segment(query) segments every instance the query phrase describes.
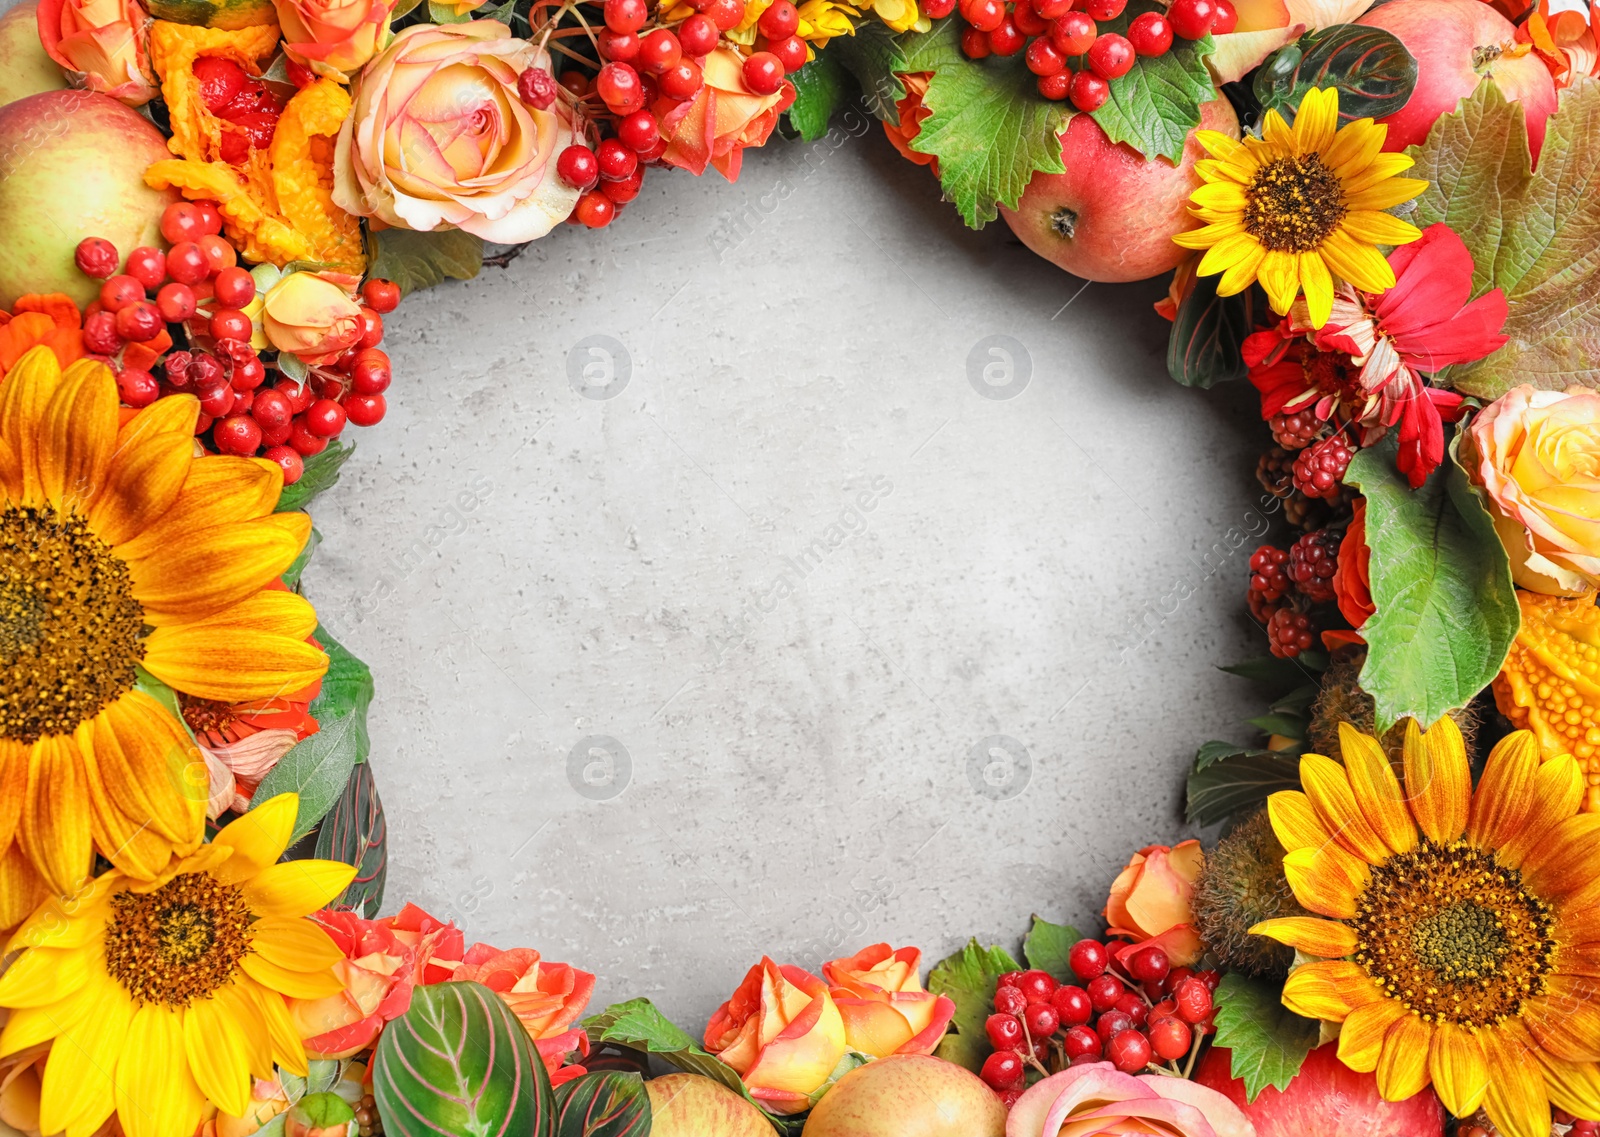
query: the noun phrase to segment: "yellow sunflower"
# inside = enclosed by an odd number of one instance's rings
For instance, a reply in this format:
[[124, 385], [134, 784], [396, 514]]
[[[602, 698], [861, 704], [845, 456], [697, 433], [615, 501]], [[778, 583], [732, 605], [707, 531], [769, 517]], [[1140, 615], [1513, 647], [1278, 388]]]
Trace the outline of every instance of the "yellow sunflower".
[[135, 688], [138, 665], [180, 692], [231, 703], [299, 690], [324, 673], [327, 657], [305, 641], [317, 623], [311, 605], [291, 592], [265, 589], [295, 559], [310, 530], [306, 514], [275, 514], [282, 472], [264, 460], [193, 454], [197, 401], [188, 395], [162, 398], [120, 426], [116, 383], [105, 365], [82, 359], [62, 372], [54, 354], [42, 346], [24, 356], [0, 384], [0, 928], [15, 927], [49, 891], [69, 893], [89, 874], [95, 848], [128, 876], [149, 880], [201, 842], [207, 793], [205, 768], [181, 724], [153, 696]]
[[116, 869], [99, 876], [70, 898], [50, 898], [15, 934], [5, 950], [25, 949], [0, 980], [0, 1006], [11, 1010], [0, 1040], [0, 1057], [51, 1041], [41, 1086], [40, 1131], [88, 1137], [115, 1111], [127, 1137], [178, 1137], [196, 1132], [207, 1102], [236, 1117], [247, 1112], [253, 1077], [272, 1078], [274, 1065], [305, 1075], [306, 1054], [288, 1013], [285, 998], [322, 998], [343, 989], [331, 966], [343, 955], [323, 930], [306, 917], [339, 895], [356, 873], [351, 865], [315, 859], [277, 863], [290, 840], [298, 805], [297, 795], [284, 793], [225, 826], [216, 837], [151, 881], [135, 881]]
[[1418, 196], [1428, 185], [1425, 180], [1396, 176], [1414, 164], [1407, 155], [1381, 152], [1388, 129], [1366, 117], [1338, 128], [1338, 91], [1333, 89], [1307, 91], [1291, 128], [1276, 110], [1266, 112], [1262, 139], [1247, 137], [1240, 142], [1216, 131], [1198, 130], [1196, 139], [1211, 157], [1197, 162], [1196, 171], [1206, 184], [1193, 191], [1191, 213], [1208, 223], [1173, 238], [1187, 249], [1206, 250], [1198, 268], [1199, 275], [1223, 274], [1217, 291], [1223, 295], [1237, 294], [1259, 278], [1275, 311], [1286, 315], [1303, 287], [1313, 326], [1321, 328], [1330, 316], [1336, 275], [1365, 292], [1381, 293], [1395, 284], [1394, 272], [1375, 245], [1404, 245], [1421, 237], [1417, 227], [1384, 211]]
[[1540, 763], [1533, 734], [1515, 731], [1492, 750], [1475, 793], [1460, 731], [1448, 716], [1424, 734], [1409, 722], [1403, 744], [1404, 790], [1376, 740], [1343, 724], [1339, 730], [1344, 766], [1319, 755], [1304, 755], [1299, 772], [1306, 792], [1280, 791], [1268, 800], [1272, 825], [1286, 852], [1283, 868], [1299, 904], [1321, 916], [1269, 920], [1251, 929], [1319, 959], [1295, 968], [1284, 987], [1283, 1004], [1302, 1015], [1342, 1024], [1337, 1055], [1354, 1070], [1374, 1073], [1386, 1100], [1405, 1100], [1431, 1083], [1448, 1109], [1463, 1118], [1482, 1106], [1506, 1137], [1549, 1137], [1552, 1103], [1582, 1118], [1600, 1115], [1600, 815], [1577, 815], [1584, 780], [1570, 755]]

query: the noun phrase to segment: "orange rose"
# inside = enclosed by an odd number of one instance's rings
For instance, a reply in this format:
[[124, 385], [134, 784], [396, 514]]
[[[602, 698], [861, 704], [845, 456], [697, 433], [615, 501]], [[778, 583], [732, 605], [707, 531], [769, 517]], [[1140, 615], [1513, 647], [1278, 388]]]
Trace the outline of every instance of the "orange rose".
[[595, 976], [564, 963], [542, 962], [539, 952], [524, 947], [503, 952], [481, 943], [471, 946], [451, 978], [456, 981], [470, 980], [483, 984], [499, 994], [526, 1029], [542, 1058], [555, 1086], [586, 1073], [582, 1065], [561, 1065], [573, 1051], [585, 1056], [589, 1050], [586, 1031], [571, 1026], [587, 1006], [595, 986]]
[[283, 39], [283, 49], [290, 58], [322, 76], [343, 82], [385, 46], [390, 38], [389, 22], [396, 0], [274, 0]]
[[1139, 948], [1153, 943], [1165, 951], [1173, 966], [1190, 966], [1199, 960], [1205, 948], [1194, 929], [1191, 902], [1195, 883], [1205, 863], [1199, 841], [1187, 840], [1173, 847], [1154, 845], [1140, 849], [1113, 883], [1104, 913], [1109, 933], [1132, 941], [1115, 953], [1124, 964]]
[[934, 174], [938, 173], [937, 161], [933, 156], [913, 150], [910, 144], [920, 133], [922, 121], [932, 114], [932, 110], [923, 102], [933, 72], [914, 72], [899, 76], [906, 93], [895, 103], [899, 121], [894, 122], [884, 121], [883, 128], [888, 139], [901, 156], [916, 164], [933, 166]]
[[40, 0], [37, 10], [39, 36], [46, 53], [60, 66], [81, 76], [85, 88], [112, 96], [130, 106], [142, 106], [157, 94], [157, 83], [151, 67], [148, 40], [148, 18], [136, 0]]
[[291, 352], [311, 366], [331, 362], [360, 339], [364, 329], [360, 306], [353, 297], [356, 278], [337, 273], [300, 271], [285, 275], [265, 293], [261, 313], [262, 328], [271, 346], [281, 351]]
[[690, 102], [678, 103], [663, 98], [654, 107], [667, 148], [661, 158], [667, 163], [701, 176], [709, 162], [730, 182], [738, 179], [744, 147], [764, 145], [783, 111], [791, 105], [796, 94], [792, 83], [785, 82], [773, 95], [757, 95], [744, 83], [742, 56], [730, 47], [718, 47], [702, 60], [703, 86]]
[[333, 200], [344, 211], [419, 232], [456, 228], [497, 243], [521, 243], [541, 237], [570, 215], [580, 193], [556, 175], [556, 156], [573, 141], [569, 107], [559, 100], [546, 111], [524, 104], [517, 91], [518, 75], [530, 67], [551, 68], [549, 53], [512, 36], [507, 26], [493, 19], [441, 26], [415, 25], [400, 31], [391, 44], [366, 65], [352, 87], [354, 110], [340, 130], [335, 154]]
[[830, 994], [843, 1019], [848, 1047], [876, 1058], [896, 1054], [930, 1054], [944, 1035], [956, 1008], [951, 999], [925, 991], [920, 982], [920, 951], [912, 947], [893, 949], [885, 942], [862, 949], [854, 956], [824, 963], [823, 974], [831, 985]]
[[1339, 548], [1333, 584], [1339, 611], [1354, 628], [1359, 629], [1376, 610], [1370, 592], [1370, 550], [1365, 540], [1365, 498], [1356, 497], [1353, 507], [1353, 515]]
[[765, 957], [750, 970], [732, 997], [713, 1014], [705, 1033], [705, 1048], [739, 1072], [751, 1096], [774, 1114], [794, 1114], [810, 1108], [812, 1095], [826, 1085], [847, 1050], [844, 1022], [823, 981], [798, 967], [776, 965], [770, 958]]

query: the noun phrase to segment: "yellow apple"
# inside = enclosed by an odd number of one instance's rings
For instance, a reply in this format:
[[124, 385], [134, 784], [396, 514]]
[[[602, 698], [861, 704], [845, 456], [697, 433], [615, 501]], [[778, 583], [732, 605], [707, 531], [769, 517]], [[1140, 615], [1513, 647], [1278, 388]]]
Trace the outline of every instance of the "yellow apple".
[[905, 1055], [876, 1060], [845, 1074], [812, 1110], [802, 1137], [1005, 1137], [1006, 1111], [995, 1094], [977, 1077], [959, 1065], [926, 1055]]
[[695, 1074], [679, 1073], [651, 1079], [645, 1083], [652, 1111], [651, 1137], [775, 1137], [775, 1130], [758, 1109], [742, 1096], [712, 1079]]
[[0, 106], [41, 91], [64, 89], [67, 83], [62, 69], [49, 58], [41, 44], [37, 28], [36, 3], [29, 0], [0, 14], [0, 59], [6, 62], [0, 69]]

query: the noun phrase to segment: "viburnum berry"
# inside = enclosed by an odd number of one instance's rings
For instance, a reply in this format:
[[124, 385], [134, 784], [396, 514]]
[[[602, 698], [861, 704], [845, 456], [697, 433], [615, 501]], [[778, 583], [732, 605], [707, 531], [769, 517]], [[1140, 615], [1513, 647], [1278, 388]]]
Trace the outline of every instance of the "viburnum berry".
[[1027, 1006], [1027, 997], [1014, 986], [998, 987], [994, 999], [994, 1004], [996, 1011], [1016, 1016], [1022, 1014]]
[[178, 282], [193, 285], [205, 280], [211, 273], [211, 266], [204, 252], [198, 244], [192, 241], [183, 241], [171, 246], [166, 255], [168, 277]]
[[658, 85], [661, 95], [680, 102], [691, 100], [703, 86], [703, 77], [702, 68], [690, 59], [684, 59], [658, 77]]
[[1048, 1002], [1035, 1002], [1029, 1004], [1024, 1013], [1023, 1022], [1027, 1029], [1029, 1037], [1037, 1043], [1051, 1037], [1055, 1032], [1059, 1024], [1059, 1018], [1052, 1004]]
[[603, 228], [615, 218], [617, 205], [599, 191], [592, 190], [585, 193], [579, 198], [574, 211], [579, 222], [592, 229]]
[[755, 52], [744, 60], [743, 67], [743, 75], [745, 83], [751, 91], [759, 95], [768, 95], [777, 92], [782, 84], [784, 76], [783, 65], [776, 55], [770, 52]]
[[[164, 209], [160, 222], [161, 235], [171, 244], [196, 241], [207, 232], [206, 219], [197, 205], [185, 201], [172, 203]], [[201, 70], [198, 61], [195, 69], [198, 78]], [[233, 95], [238, 95], [238, 88], [234, 88]], [[202, 78], [202, 94], [204, 94], [204, 82]], [[242, 86], [243, 77], [241, 73], [240, 82]]]
[[1150, 1062], [1152, 1051], [1150, 1040], [1143, 1034], [1136, 1030], [1124, 1030], [1112, 1036], [1107, 1049], [1107, 1056], [1118, 1070], [1124, 1073], [1132, 1074], [1142, 1069]]
[[1040, 95], [1048, 100], [1060, 102], [1066, 100], [1069, 94], [1074, 72], [1064, 67], [1060, 70], [1051, 74], [1038, 76], [1036, 85]]
[[999, 25], [1006, 13], [1006, 7], [1002, 0], [961, 0], [960, 9], [963, 18], [973, 27], [985, 32], [991, 31]]
[[1136, 1029], [1133, 1019], [1123, 1011], [1112, 1009], [1102, 1013], [1096, 1021], [1095, 1028], [1100, 1037], [1103, 1044], [1110, 1042], [1111, 1038], [1121, 1031]]
[[267, 388], [256, 392], [253, 398], [250, 413], [263, 429], [278, 429], [287, 425], [292, 421], [294, 412], [290, 401], [280, 390]]
[[1170, 50], [1173, 40], [1172, 26], [1162, 14], [1154, 12], [1146, 12], [1135, 17], [1128, 28], [1127, 37], [1138, 55], [1147, 57], [1163, 55]]
[[627, 145], [642, 155], [651, 150], [660, 140], [659, 128], [653, 116], [642, 110], [621, 118], [617, 125], [617, 136]]
[[636, 199], [641, 188], [644, 171], [641, 165], [629, 177], [620, 181], [612, 181], [602, 182], [599, 187], [600, 192], [618, 206]]
[[600, 143], [595, 152], [601, 179], [606, 180], [621, 180], [630, 176], [638, 166], [637, 154], [616, 138], [606, 138]]
[[606, 26], [618, 32], [634, 32], [643, 27], [648, 18], [648, 8], [646, 0], [606, 0], [603, 10], [603, 16]]
[[1106, 33], [1098, 36], [1087, 52], [1088, 62], [1094, 73], [1106, 80], [1119, 78], [1128, 73], [1135, 62], [1136, 54], [1130, 42], [1120, 34]]
[[1236, 9], [1231, 0], [1215, 0], [1216, 14], [1211, 30], [1213, 34], [1229, 34], [1237, 28], [1238, 16]]
[[262, 456], [278, 465], [283, 472], [284, 485], [293, 485], [303, 474], [303, 460], [299, 452], [287, 445], [274, 445], [265, 451]]
[[233, 309], [225, 309], [215, 313], [210, 319], [209, 330], [215, 340], [248, 341], [252, 334], [252, 320], [241, 311]]
[[582, 144], [574, 143], [563, 149], [557, 159], [557, 172], [559, 177], [571, 187], [585, 190], [598, 180], [600, 172], [595, 152]]
[[619, 115], [629, 114], [642, 108], [645, 101], [644, 90], [638, 73], [630, 64], [622, 62], [609, 62], [601, 68], [595, 79], [595, 89], [609, 110]]
[[1019, 976], [1015, 985], [1021, 990], [1031, 1003], [1048, 1000], [1053, 995], [1057, 985], [1053, 978], [1044, 970], [1033, 969], [1024, 972]]
[[1353, 456], [1353, 449], [1341, 435], [1335, 434], [1312, 444], [1301, 450], [1294, 464], [1293, 481], [1296, 488], [1309, 497], [1332, 499], [1339, 495], [1343, 477]]
[[985, 58], [992, 54], [987, 33], [976, 27], [969, 27], [963, 30], [961, 37], [961, 49], [964, 55], [970, 59], [980, 59]]
[[103, 309], [114, 314], [122, 309], [145, 300], [145, 288], [133, 275], [119, 274], [111, 277], [102, 284], [99, 294], [99, 299]]
[[1166, 977], [1170, 969], [1170, 959], [1165, 950], [1158, 946], [1153, 946], [1142, 949], [1134, 954], [1129, 961], [1129, 971], [1132, 976], [1142, 982], [1159, 982]]
[[920, 11], [930, 19], [940, 19], [949, 15], [955, 8], [955, 0], [925, 0], [920, 6]]
[[617, 32], [609, 28], [602, 28], [598, 34], [597, 39], [598, 49], [604, 60], [627, 63], [636, 60], [639, 54], [641, 39], [635, 32]]
[[1008, 12], [999, 25], [988, 33], [990, 48], [996, 56], [1009, 57], [1016, 54], [1024, 48], [1028, 39], [1018, 27], [1012, 15]]
[[1010, 14], [1017, 28], [1027, 37], [1038, 36], [1047, 32], [1051, 21], [1040, 17], [1031, 5], [1023, 0], [1014, 5]]
[[146, 300], [140, 301], [116, 312], [116, 328], [118, 336], [128, 342], [142, 343], [160, 334], [164, 321], [156, 305]]
[[1051, 22], [1049, 33], [1052, 43], [1064, 57], [1073, 57], [1085, 53], [1096, 39], [1098, 32], [1094, 21], [1082, 12], [1071, 11]]
[[232, 245], [222, 237], [212, 234], [205, 234], [198, 240], [197, 245], [205, 256], [210, 274], [214, 274], [237, 264], [237, 254]]
[[641, 38], [638, 59], [639, 67], [648, 73], [659, 75], [678, 63], [683, 54], [680, 42], [671, 30], [666, 28], [656, 28]]
[[1068, 1059], [1073, 1061], [1086, 1056], [1097, 1058], [1102, 1054], [1102, 1043], [1097, 1032], [1086, 1025], [1074, 1025], [1065, 1032], [1063, 1043], [1063, 1049]]
[[546, 110], [555, 102], [559, 88], [554, 77], [547, 69], [540, 67], [528, 67], [519, 74], [517, 87], [519, 98], [526, 104], [540, 110]]
[[694, 57], [702, 57], [710, 53], [715, 47], [720, 34], [714, 22], [708, 17], [702, 14], [695, 14], [686, 18], [679, 26], [677, 32], [678, 38], [685, 54]]
[[1269, 427], [1277, 444], [1285, 450], [1299, 450], [1310, 444], [1324, 429], [1325, 423], [1316, 416], [1314, 407], [1307, 407], [1292, 413], [1279, 413], [1269, 418]]
[[1189, 1025], [1176, 1018], [1168, 1017], [1152, 1023], [1148, 1032], [1151, 1048], [1157, 1057], [1169, 1061], [1174, 1061], [1181, 1058], [1188, 1052], [1192, 1039], [1192, 1033]]
[[743, 20], [745, 12], [744, 0], [712, 0], [703, 11], [721, 31], [728, 31], [738, 26]]
[[349, 371], [352, 390], [359, 394], [382, 394], [388, 387], [392, 379], [392, 370], [390, 358], [382, 349], [371, 348], [358, 351], [353, 360]]
[[1075, 73], [1069, 92], [1072, 103], [1081, 112], [1090, 113], [1104, 105], [1110, 97], [1109, 83], [1104, 79], [1088, 69]]
[[1174, 994], [1178, 1016], [1183, 1021], [1191, 1025], [1199, 1024], [1210, 1016], [1214, 1005], [1211, 991], [1200, 978], [1192, 978], [1179, 985]]
[[1287, 574], [1298, 591], [1313, 601], [1321, 602], [1334, 600], [1335, 596], [1332, 581], [1336, 571], [1340, 536], [1324, 528], [1302, 536], [1290, 547]]
[[146, 371], [129, 368], [117, 372], [116, 381], [120, 402], [131, 407], [140, 408], [148, 405], [156, 400], [160, 393], [160, 385], [153, 375]]
[[215, 357], [202, 353], [194, 353], [186, 369], [189, 382], [197, 392], [208, 391], [227, 384], [222, 365]]
[[96, 237], [89, 237], [81, 241], [75, 249], [74, 260], [78, 269], [86, 275], [96, 279], [106, 279], [114, 274], [118, 266], [119, 258], [116, 248], [110, 241]]
[[197, 389], [201, 410], [208, 416], [214, 419], [230, 414], [233, 409], [235, 391], [228, 385], [223, 383], [203, 389]]
[[1080, 980], [1091, 980], [1103, 975], [1109, 965], [1109, 954], [1103, 943], [1090, 939], [1082, 939], [1075, 942], [1069, 951], [1069, 967]]
[[795, 5], [788, 0], [774, 0], [758, 19], [757, 26], [759, 33], [771, 40], [781, 39], [796, 33], [799, 25], [799, 14]]
[[588, 93], [591, 85], [588, 75], [576, 69], [565, 69], [558, 77], [558, 83], [576, 97], [580, 98]]
[[1019, 1048], [1024, 1042], [1024, 1030], [1021, 1022], [1015, 1015], [996, 1013], [987, 1017], [985, 1024], [986, 1034], [992, 1046], [998, 1050]]
[[261, 443], [262, 431], [256, 420], [245, 414], [233, 414], [216, 421], [213, 430], [213, 439], [218, 450], [222, 453], [243, 456], [253, 455]]
[[1267, 623], [1267, 632], [1269, 639], [1269, 651], [1277, 658], [1294, 658], [1312, 647], [1314, 640], [1309, 616], [1291, 607], [1282, 607], [1273, 612]]
[[321, 438], [329, 438], [338, 435], [344, 428], [347, 417], [345, 410], [340, 404], [330, 399], [323, 398], [315, 401], [304, 411], [303, 420], [307, 431]]
[[1032, 0], [1031, 6], [1041, 18], [1052, 21], [1064, 15], [1072, 9], [1076, 0]]
[[1086, 991], [1095, 1012], [1102, 1014], [1111, 1010], [1125, 989], [1120, 981], [1111, 974], [1103, 974], [1087, 982]]
[[805, 65], [808, 60], [808, 49], [805, 41], [797, 35], [791, 35], [774, 40], [763, 39], [758, 42], [757, 49], [769, 51], [777, 57], [782, 65], [786, 74], [791, 74]]
[[1026, 64], [1031, 71], [1041, 77], [1053, 75], [1063, 70], [1066, 66], [1066, 60], [1048, 37], [1038, 36], [1028, 43], [1025, 56]]
[[1024, 1078], [1026, 1069], [1020, 1056], [1013, 1050], [996, 1050], [987, 1057], [980, 1071], [980, 1076], [985, 1083], [995, 1090], [1005, 1090], [1019, 1086]]
[[198, 301], [195, 292], [190, 286], [174, 282], [170, 282], [162, 286], [157, 294], [156, 304], [164, 320], [170, 323], [178, 323], [188, 319], [196, 313]]
[[1113, 1005], [1113, 1010], [1127, 1015], [1133, 1022], [1135, 1028], [1142, 1029], [1147, 1021], [1148, 1005], [1143, 997], [1137, 992], [1129, 990], [1120, 995]]
[[370, 427], [381, 421], [386, 412], [386, 400], [382, 394], [349, 395], [342, 404], [348, 417], [348, 421], [359, 427]]
[[1126, 0], [1085, 0], [1083, 10], [1098, 23], [1114, 20], [1122, 14], [1126, 6]]
[[1211, 31], [1217, 15], [1216, 0], [1174, 0], [1167, 10], [1167, 18], [1177, 36], [1187, 40], [1201, 39]]
[[141, 283], [146, 290], [158, 289], [166, 278], [165, 254], [160, 249], [148, 246], [141, 246], [133, 250], [128, 256], [125, 271]]
[[204, 234], [211, 235], [220, 234], [223, 226], [222, 218], [216, 203], [209, 200], [198, 200], [191, 203], [199, 211], [202, 230]]
[[382, 278], [371, 277], [362, 284], [361, 292], [364, 302], [380, 314], [386, 314], [393, 311], [397, 308], [401, 298], [401, 291], [399, 286], [393, 282]]

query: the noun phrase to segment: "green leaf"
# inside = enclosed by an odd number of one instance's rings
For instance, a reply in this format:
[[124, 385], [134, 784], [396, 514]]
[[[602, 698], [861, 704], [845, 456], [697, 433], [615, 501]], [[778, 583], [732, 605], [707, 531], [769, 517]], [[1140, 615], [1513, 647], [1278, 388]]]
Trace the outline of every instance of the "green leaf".
[[285, 351], [278, 354], [276, 358], [277, 367], [285, 376], [298, 384], [304, 384], [309, 374], [309, 369], [307, 364], [295, 354]]
[[1263, 803], [1271, 793], [1286, 789], [1299, 789], [1298, 756], [1262, 750], [1254, 750], [1223, 758], [1217, 758], [1191, 773], [1187, 782], [1187, 819], [1191, 824], [1207, 826], [1219, 823], [1240, 812], [1253, 809]]
[[583, 1024], [593, 1043], [611, 1042], [658, 1056], [679, 1069], [711, 1078], [748, 1098], [748, 1093], [737, 1071], [698, 1046], [689, 1035], [666, 1018], [649, 999], [641, 997], [607, 1007], [604, 1011], [585, 1020]]
[[298, 813], [290, 843], [304, 837], [333, 805], [343, 791], [356, 764], [364, 762], [371, 748], [366, 719], [375, 688], [370, 670], [319, 625], [315, 637], [329, 655], [330, 663], [318, 696], [310, 703], [309, 712], [318, 722], [319, 730], [294, 746], [262, 780], [251, 799], [253, 806], [284, 792], [299, 793]]
[[652, 1119], [649, 1098], [642, 1079], [638, 1073], [612, 1070], [591, 1072], [557, 1087], [554, 1092], [557, 1111], [556, 1137], [650, 1137]]
[[305, 1095], [293, 1108], [293, 1115], [302, 1132], [329, 1130], [334, 1126], [346, 1126], [357, 1117], [350, 1105], [335, 1093], [323, 1091]]
[[1371, 593], [1377, 610], [1361, 628], [1370, 648], [1360, 675], [1360, 686], [1374, 697], [1378, 729], [1385, 730], [1404, 716], [1413, 716], [1424, 729], [1454, 709], [1464, 705], [1496, 677], [1521, 623], [1507, 556], [1488, 515], [1453, 456], [1438, 467], [1420, 489], [1413, 491], [1395, 466], [1397, 444], [1392, 433], [1382, 444], [1359, 451], [1352, 461], [1345, 482], [1359, 487], [1366, 500], [1366, 538], [1370, 551]]
[[316, 547], [323, 541], [320, 532], [313, 526], [304, 547], [280, 578], [285, 585], [292, 589], [297, 589], [305, 568], [313, 557]]
[[1326, 658], [1319, 653], [1304, 652], [1296, 659], [1286, 659], [1270, 656], [1262, 656], [1233, 665], [1218, 667], [1224, 672], [1266, 684], [1273, 688], [1287, 692], [1306, 682], [1307, 672], [1322, 671], [1326, 666]]
[[381, 906], [386, 878], [386, 819], [373, 777], [371, 764], [363, 761], [354, 767], [338, 800], [323, 819], [317, 835], [316, 854], [318, 859], [339, 861], [356, 866], [357, 874], [344, 891], [328, 907], [341, 910], [351, 910], [363, 918], [374, 918]]
[[1307, 1054], [1319, 1043], [1320, 1023], [1292, 1013], [1281, 1005], [1281, 985], [1248, 978], [1235, 971], [1224, 976], [1215, 994], [1216, 1012], [1214, 1045], [1231, 1050], [1231, 1073], [1244, 1081], [1248, 1101], [1253, 1101], [1268, 1084], [1282, 1091], [1299, 1070]]
[[1523, 382], [1548, 391], [1594, 382], [1595, 359], [1600, 356], [1600, 256], [1600, 196], [1593, 189], [1594, 170], [1600, 163], [1600, 83], [1583, 82], [1563, 92], [1560, 109], [1549, 118], [1537, 172], [1532, 172], [1522, 105], [1506, 102], [1495, 83], [1482, 83], [1455, 111], [1438, 119], [1423, 145], [1408, 150], [1418, 161], [1410, 176], [1429, 179], [1430, 186], [1417, 201], [1416, 224], [1445, 222], [1462, 238], [1474, 259], [1474, 296], [1499, 286], [1508, 300], [1507, 344], [1483, 360], [1450, 366], [1442, 374], [1460, 391], [1490, 401]]
[[435, 1137], [446, 1133], [458, 1137], [555, 1137], [555, 1104], [547, 1072], [526, 1030], [494, 992], [474, 982], [448, 982], [415, 988], [408, 1011], [385, 1027], [376, 1049], [372, 1072], [373, 1093], [387, 1137]]
[[1249, 724], [1270, 735], [1280, 735], [1291, 738], [1303, 738], [1306, 727], [1306, 720], [1301, 716], [1278, 713], [1269, 713], [1246, 720]]
[[998, 978], [1005, 973], [1019, 969], [1019, 965], [1006, 950], [997, 946], [982, 949], [975, 937], [960, 951], [937, 964], [930, 974], [928, 990], [951, 998], [957, 1007], [953, 1018], [954, 1033], [947, 1034], [939, 1044], [936, 1055], [965, 1067], [975, 1073], [991, 1050], [983, 1024], [992, 1010]]
[[1383, 29], [1344, 24], [1308, 33], [1270, 55], [1257, 72], [1253, 84], [1253, 93], [1264, 109], [1278, 109], [1290, 122], [1308, 89], [1335, 87], [1339, 93], [1339, 119], [1344, 125], [1363, 117], [1380, 118], [1403, 109], [1416, 85], [1418, 70], [1416, 61], [1397, 38]]
[[1231, 296], [1219, 296], [1216, 290], [1221, 279], [1220, 274], [1196, 278], [1188, 294], [1180, 304], [1169, 335], [1167, 365], [1170, 377], [1185, 386], [1208, 389], [1219, 383], [1242, 379], [1249, 373], [1242, 356], [1242, 344], [1254, 327], [1256, 289], [1250, 288]]
[[861, 23], [853, 36], [835, 38], [827, 45], [826, 52], [841, 61], [855, 76], [867, 109], [882, 121], [898, 122], [897, 101], [905, 97], [905, 88], [899, 76], [910, 70], [898, 36], [882, 21], [870, 20]]
[[1059, 980], [1064, 980], [1070, 975], [1069, 956], [1071, 947], [1083, 937], [1077, 929], [1068, 925], [1057, 925], [1044, 920], [1036, 914], [1032, 916], [1032, 925], [1024, 940], [1023, 953], [1030, 968], [1046, 971]]
[[306, 509], [314, 498], [337, 483], [344, 464], [354, 454], [355, 444], [331, 440], [324, 450], [305, 459], [301, 477], [291, 485], [284, 485], [275, 511], [284, 512]]
[[387, 279], [399, 286], [403, 294], [440, 284], [447, 278], [464, 280], [474, 278], [481, 269], [483, 258], [483, 242], [479, 237], [457, 230], [424, 233], [395, 228], [369, 233], [369, 276]]
[[[1217, 97], [1216, 87], [1204, 60], [1216, 49], [1210, 34], [1198, 40], [1175, 39], [1171, 48], [1160, 56], [1139, 56], [1127, 74], [1111, 81], [1108, 101], [1091, 114], [1112, 142], [1126, 142], [1149, 159], [1161, 154], [1174, 163], [1180, 162], [1188, 133], [1200, 123], [1200, 106]], [[1166, 5], [1153, 0], [1132, 0], [1118, 19], [1097, 24], [1101, 34], [1115, 32], [1124, 35], [1135, 16], [1148, 12], [1165, 13]], [[1075, 70], [1089, 66], [1082, 56], [1071, 64]]]
[[1221, 760], [1240, 756], [1255, 752], [1252, 748], [1225, 741], [1213, 740], [1201, 745], [1196, 754], [1193, 767], [1194, 771], [1198, 772]]
[[1069, 116], [1061, 104], [1049, 102], [1036, 94], [1036, 78], [1019, 56], [970, 60], [959, 50], [961, 20], [943, 19], [928, 33], [908, 35], [900, 41], [905, 54], [904, 72], [932, 72], [922, 103], [930, 110], [910, 148], [938, 158], [942, 187], [969, 227], [979, 228], [998, 217], [997, 203], [1013, 208], [1036, 171], [1063, 172], [1058, 134]]
[[826, 134], [830, 120], [847, 98], [853, 86], [850, 74], [836, 54], [825, 50], [790, 77], [796, 89], [795, 100], [787, 112], [791, 123], [804, 141], [815, 141]]

